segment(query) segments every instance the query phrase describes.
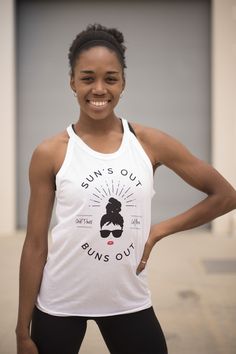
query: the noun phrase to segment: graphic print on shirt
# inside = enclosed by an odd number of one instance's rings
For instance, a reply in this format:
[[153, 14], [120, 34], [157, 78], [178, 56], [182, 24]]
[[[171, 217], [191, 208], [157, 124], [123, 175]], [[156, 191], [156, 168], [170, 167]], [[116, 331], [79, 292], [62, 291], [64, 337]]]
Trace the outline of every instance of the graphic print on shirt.
[[[111, 235], [112, 233], [113, 237], [118, 238], [122, 236], [123, 230], [124, 219], [123, 218], [119, 212], [121, 211], [121, 203], [116, 199], [112, 197], [110, 197], [108, 203], [106, 206], [106, 214], [103, 215], [101, 219], [100, 225], [101, 227], [100, 234], [102, 238], [106, 238]], [[111, 240], [106, 243], [111, 246], [114, 242]]]
[[[105, 262], [114, 261], [121, 261], [134, 254], [135, 246], [135, 241], [134, 237], [138, 238], [138, 231], [142, 229], [142, 216], [136, 214], [136, 193], [142, 189], [142, 183], [135, 174], [127, 169], [122, 169], [117, 171], [113, 168], [106, 168], [108, 169], [98, 170], [93, 172], [88, 175], [81, 184], [82, 188], [90, 191], [90, 198], [87, 199], [88, 206], [87, 210], [91, 210], [91, 213], [87, 215], [77, 215], [75, 221], [77, 228], [85, 228], [90, 229], [93, 236], [88, 241], [83, 243], [81, 247], [86, 254], [92, 259]], [[101, 210], [99, 219], [99, 209]]]

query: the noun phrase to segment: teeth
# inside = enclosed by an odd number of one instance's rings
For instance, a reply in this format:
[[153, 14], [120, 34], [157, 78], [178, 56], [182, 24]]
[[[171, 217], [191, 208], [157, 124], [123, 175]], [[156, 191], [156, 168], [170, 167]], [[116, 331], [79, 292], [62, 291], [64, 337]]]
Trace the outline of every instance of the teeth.
[[91, 104], [97, 107], [103, 106], [107, 104], [108, 101], [90, 101]]

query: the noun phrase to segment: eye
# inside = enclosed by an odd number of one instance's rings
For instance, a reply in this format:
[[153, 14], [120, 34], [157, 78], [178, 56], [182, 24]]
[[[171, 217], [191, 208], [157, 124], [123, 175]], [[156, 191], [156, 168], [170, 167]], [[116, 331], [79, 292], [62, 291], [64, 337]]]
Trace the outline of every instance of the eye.
[[111, 231], [110, 230], [106, 230], [102, 229], [104, 230], [100, 230], [100, 234], [102, 238], [107, 238], [110, 234]]
[[88, 82], [93, 80], [93, 78], [91, 77], [84, 77], [80, 79], [83, 81], [84, 81]]
[[113, 77], [108, 77], [107, 80], [109, 82], [113, 82], [111, 83], [118, 81], [117, 78]]

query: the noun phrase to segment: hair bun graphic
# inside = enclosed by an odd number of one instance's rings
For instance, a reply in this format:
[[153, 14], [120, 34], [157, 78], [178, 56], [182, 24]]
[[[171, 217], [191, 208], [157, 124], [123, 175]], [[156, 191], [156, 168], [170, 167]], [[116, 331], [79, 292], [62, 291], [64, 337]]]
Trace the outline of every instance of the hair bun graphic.
[[117, 200], [116, 199], [111, 197], [109, 200], [107, 206], [106, 204], [106, 208], [107, 214], [112, 214], [119, 213], [121, 210], [121, 203]]
[[[110, 197], [106, 206], [106, 212], [107, 213], [102, 216], [100, 224], [101, 228], [100, 233], [101, 237], [108, 237], [111, 232], [114, 237], [119, 237], [121, 236], [123, 232], [123, 228], [124, 220], [120, 213], [122, 204], [116, 199], [112, 197], [111, 198]], [[111, 230], [107, 229], [108, 226], [114, 224], [112, 225], [117, 226], [116, 229]]]

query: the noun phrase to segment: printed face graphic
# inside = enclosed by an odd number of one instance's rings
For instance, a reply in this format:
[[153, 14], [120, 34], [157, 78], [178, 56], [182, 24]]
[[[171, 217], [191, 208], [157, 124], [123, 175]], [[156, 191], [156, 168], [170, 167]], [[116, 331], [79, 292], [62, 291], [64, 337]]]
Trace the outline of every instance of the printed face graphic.
[[102, 238], [109, 238], [109, 240], [107, 242], [108, 245], [110, 245], [114, 244], [114, 241], [112, 239], [113, 237], [118, 238], [122, 236], [123, 230], [120, 225], [115, 225], [112, 223], [107, 222], [102, 228], [100, 231], [100, 234]]
[[[121, 211], [121, 204], [118, 200], [114, 198], [110, 198], [107, 205], [106, 204], [106, 209], [107, 213], [102, 216], [100, 224], [101, 225], [100, 236], [103, 238], [113, 238], [113, 237], [117, 238], [121, 237], [121, 236], [123, 232], [123, 226], [124, 222], [123, 218], [119, 212]], [[112, 240], [108, 240], [107, 244], [111, 245], [115, 242]]]

